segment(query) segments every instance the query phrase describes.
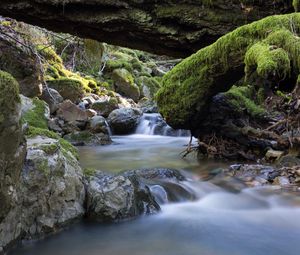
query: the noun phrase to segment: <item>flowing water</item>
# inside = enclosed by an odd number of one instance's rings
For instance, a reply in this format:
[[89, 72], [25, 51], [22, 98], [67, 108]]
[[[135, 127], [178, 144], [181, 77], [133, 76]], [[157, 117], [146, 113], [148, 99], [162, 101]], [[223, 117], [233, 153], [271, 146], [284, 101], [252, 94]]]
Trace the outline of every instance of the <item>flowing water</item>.
[[92, 167], [106, 171], [119, 171], [127, 169], [132, 169], [154, 167], [169, 167], [179, 169], [184, 169], [183, 174], [188, 173], [189, 181], [185, 183], [191, 193], [197, 197], [197, 201], [189, 201], [162, 205], [162, 210], [158, 215], [145, 216], [133, 221], [107, 225], [88, 222], [82, 222], [59, 234], [37, 242], [28, 242], [11, 253], [13, 255], [135, 255], [300, 255], [300, 199], [299, 194], [281, 190], [275, 187], [263, 188], [247, 188], [238, 185], [231, 179], [222, 179], [222, 185], [217, 184], [213, 179], [204, 181], [203, 177], [224, 164], [216, 162], [199, 162], [192, 156], [184, 160], [178, 156], [188, 142], [189, 137], [180, 137], [152, 136], [139, 134], [128, 136], [115, 136], [113, 145], [98, 147], [84, 147], [80, 149], [81, 163], [84, 167]]

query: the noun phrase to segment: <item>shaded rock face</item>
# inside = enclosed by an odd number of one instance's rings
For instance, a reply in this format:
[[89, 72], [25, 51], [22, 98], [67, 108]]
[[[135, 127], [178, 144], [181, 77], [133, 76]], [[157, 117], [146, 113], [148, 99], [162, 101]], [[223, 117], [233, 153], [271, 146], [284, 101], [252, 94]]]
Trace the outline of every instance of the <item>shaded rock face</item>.
[[0, 71], [0, 152], [0, 233], [0, 250], [14, 240], [19, 237], [21, 230], [21, 194], [20, 185], [21, 181], [20, 176], [26, 152], [26, 148], [23, 136], [22, 128], [20, 123], [21, 111], [20, 99], [18, 93], [18, 84], [14, 78], [7, 73]]
[[43, 91], [41, 98], [43, 100], [49, 105], [50, 111], [51, 114], [55, 113], [58, 109], [59, 107], [58, 105], [63, 102], [63, 97], [54, 89], [50, 89], [52, 88], [46, 89], [46, 87]]
[[83, 183], [83, 174], [78, 162], [71, 153], [63, 150], [58, 140], [38, 136], [27, 141], [28, 147], [28, 151], [25, 164], [22, 173], [22, 188], [23, 198], [22, 229], [25, 233], [25, 237], [30, 239], [36, 237], [40, 237], [50, 232], [55, 232], [67, 224], [84, 215], [84, 207], [85, 191]]
[[142, 113], [139, 109], [133, 108], [124, 108], [120, 109], [115, 110], [109, 115], [108, 120], [109, 125], [112, 127], [114, 133], [117, 134], [128, 134], [133, 133], [137, 126], [142, 115]]
[[196, 1], [189, 0], [180, 2], [173, 0], [139, 2], [135, 1], [95, 1], [73, 0], [64, 1], [50, 0], [29, 0], [21, 1], [12, 0], [0, 2], [0, 14], [14, 18], [47, 28], [51, 30], [76, 34], [84, 38], [90, 38], [117, 45], [140, 49], [160, 54], [175, 56], [187, 56], [201, 48], [210, 44], [226, 33], [243, 24], [257, 20], [269, 15], [292, 11], [292, 0], [285, 0], [247, 1], [244, 5], [238, 0]]
[[0, 36], [0, 70], [8, 72], [18, 81], [20, 93], [24, 95], [29, 97], [33, 97], [38, 96], [42, 94], [42, 82], [40, 74], [40, 66], [35, 56], [26, 48], [17, 44], [14, 40], [9, 37], [15, 38], [21, 42], [23, 41], [9, 29], [5, 27], [1, 26], [1, 31], [9, 36]]
[[58, 108], [57, 115], [66, 121], [70, 122], [77, 121], [87, 121], [88, 117], [86, 112], [85, 111], [81, 109], [69, 100], [66, 100], [58, 106]]

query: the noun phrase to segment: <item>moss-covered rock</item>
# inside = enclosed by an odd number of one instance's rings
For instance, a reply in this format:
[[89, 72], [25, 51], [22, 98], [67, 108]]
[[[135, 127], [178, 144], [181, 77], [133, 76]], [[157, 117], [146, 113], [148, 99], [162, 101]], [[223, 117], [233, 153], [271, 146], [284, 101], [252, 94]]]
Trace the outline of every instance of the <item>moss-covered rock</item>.
[[154, 98], [154, 96], [158, 90], [159, 90], [160, 86], [159, 78], [143, 76], [142, 76], [137, 79], [137, 83], [139, 86], [141, 92], [141, 96], [146, 97], [150, 99]]
[[22, 117], [22, 121], [33, 127], [41, 128], [46, 129], [48, 128], [48, 124], [47, 123], [49, 116], [49, 109], [46, 103], [43, 101], [37, 98], [34, 98], [32, 101], [33, 108], [25, 112]]
[[163, 77], [162, 87], [157, 94], [157, 100], [160, 111], [170, 125], [176, 128], [196, 129], [198, 125], [205, 116], [207, 104], [216, 93], [228, 90], [231, 86], [245, 75], [244, 71], [245, 61], [246, 59], [246, 73], [252, 71], [276, 84], [281, 79], [290, 75], [295, 76], [299, 73], [299, 63], [298, 52], [300, 52], [300, 39], [294, 32], [300, 30], [300, 14], [296, 13], [292, 14], [276, 16], [271, 16], [248, 25], [243, 26], [224, 36], [213, 44], [199, 51], [183, 61]]
[[84, 95], [85, 94], [84, 85], [80, 80], [72, 78], [66, 77], [50, 80], [47, 81], [48, 86], [58, 91], [61, 96], [65, 99], [68, 99], [72, 101], [72, 102], [76, 102], [80, 100]]
[[131, 98], [136, 102], [139, 100], [140, 96], [140, 91], [138, 86], [134, 83], [134, 79], [130, 72], [123, 68], [124, 69], [115, 69], [112, 74], [112, 79], [114, 80], [115, 84], [115, 90], [123, 96]]

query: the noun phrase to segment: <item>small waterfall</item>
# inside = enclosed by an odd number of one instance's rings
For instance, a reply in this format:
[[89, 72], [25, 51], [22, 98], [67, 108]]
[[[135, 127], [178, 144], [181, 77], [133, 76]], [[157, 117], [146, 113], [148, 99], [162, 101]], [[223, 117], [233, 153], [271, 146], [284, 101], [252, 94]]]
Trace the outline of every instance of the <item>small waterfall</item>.
[[110, 127], [107, 121], [105, 119], [105, 124], [107, 128], [108, 134], [111, 138], [112, 135], [112, 132]]
[[154, 135], [171, 136], [180, 137], [185, 136], [189, 136], [190, 132], [186, 130], [175, 130], [168, 125], [164, 120], [160, 114], [156, 113], [144, 113], [136, 130], [136, 134]]

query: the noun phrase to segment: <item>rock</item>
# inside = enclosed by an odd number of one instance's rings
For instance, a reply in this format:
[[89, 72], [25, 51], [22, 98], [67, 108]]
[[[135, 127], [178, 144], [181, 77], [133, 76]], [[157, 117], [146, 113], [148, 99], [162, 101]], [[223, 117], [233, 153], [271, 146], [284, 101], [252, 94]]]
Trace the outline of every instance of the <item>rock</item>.
[[93, 103], [92, 105], [92, 109], [96, 110], [99, 114], [105, 117], [109, 117], [107, 116], [114, 110], [119, 108], [117, 99], [114, 97], [105, 96], [103, 97]]
[[22, 189], [23, 197], [22, 220], [22, 227], [26, 238], [33, 238], [40, 237], [50, 232], [55, 232], [71, 222], [83, 216], [84, 212], [85, 189], [83, 183], [83, 176], [82, 171], [77, 160], [72, 153], [67, 150], [58, 140], [41, 136], [37, 136], [28, 140], [27, 143], [28, 152], [22, 174]]
[[0, 71], [0, 202], [0, 247], [4, 248], [12, 242], [20, 237], [21, 231], [21, 218], [22, 210], [21, 206], [22, 200], [21, 181], [20, 177], [26, 153], [26, 148], [21, 125], [21, 100], [19, 96], [19, 86], [17, 81], [8, 73]]
[[274, 180], [274, 184], [276, 185], [285, 186], [289, 186], [290, 184], [290, 182], [288, 178], [283, 176], [278, 176], [280, 177], [276, 177]]
[[134, 79], [130, 73], [125, 69], [115, 69], [112, 74], [112, 79], [114, 80], [115, 84], [115, 88], [117, 92], [126, 97], [128, 97], [132, 99], [136, 102], [139, 100], [140, 96], [140, 92], [139, 87], [135, 84], [134, 83]]
[[294, 155], [288, 155], [290, 154], [286, 155], [282, 157], [278, 160], [277, 164], [282, 167], [291, 167], [295, 166], [300, 165], [300, 159], [299, 157]]
[[70, 122], [77, 121], [87, 121], [88, 119], [87, 113], [83, 110], [78, 107], [73, 103], [69, 100], [67, 100], [65, 101], [59, 105], [59, 108], [56, 115], [62, 118], [66, 121]]
[[95, 110], [91, 109], [87, 109], [86, 111], [88, 118], [91, 118], [97, 115], [97, 112]]
[[53, 118], [49, 120], [48, 123], [48, 127], [49, 129], [58, 133], [62, 133], [63, 131], [59, 124], [59, 120], [57, 118]]
[[99, 133], [95, 134], [90, 132], [86, 130], [87, 131], [76, 131], [71, 133], [64, 136], [64, 140], [65, 139], [74, 145], [79, 146], [89, 146], [106, 145], [111, 143], [111, 139], [109, 135], [104, 133]]
[[59, 93], [59, 92], [54, 89], [51, 88], [47, 89], [45, 88], [40, 98], [46, 102], [49, 106], [51, 115], [52, 114], [55, 113], [58, 109], [59, 108], [58, 105], [63, 102], [63, 98]]
[[[7, 35], [0, 38], [0, 70], [8, 72], [18, 81], [20, 93], [31, 98], [42, 95], [42, 81], [40, 73], [41, 67], [37, 58], [34, 54], [30, 53], [27, 48], [22, 45], [23, 42], [26, 46], [27, 41], [25, 43], [23, 38], [8, 27], [1, 26], [1, 31]], [[20, 42], [22, 43], [17, 43], [17, 41]]]
[[143, 113], [158, 113], [158, 109], [157, 104], [153, 101], [148, 99], [148, 98], [144, 98], [140, 100], [138, 104], [141, 109], [142, 109]]
[[50, 80], [47, 81], [48, 86], [58, 91], [61, 96], [66, 100], [69, 100], [75, 103], [79, 102], [79, 101], [83, 96], [85, 92], [84, 89], [82, 82], [80, 80], [66, 77]]
[[[37, 6], [42, 0], [6, 0], [0, 2], [0, 11], [2, 15], [21, 20], [53, 31], [74, 33], [74, 24], [76, 24], [76, 35], [85, 38], [89, 38], [100, 41], [106, 40], [107, 43], [133, 48], [140, 49], [162, 55], [181, 56], [188, 56], [217, 40], [220, 36], [229, 32], [234, 28], [249, 22], [274, 14], [286, 13], [293, 10], [292, 0], [271, 0], [244, 2], [228, 0], [216, 1], [186, 1], [182, 2], [165, 0], [155, 1], [134, 1], [130, 2], [99, 0], [95, 1], [77, 0], [67, 0], [68, 5], [79, 4], [81, 8], [77, 10], [80, 14], [80, 18], [76, 15], [71, 15], [67, 18], [65, 12], [59, 12], [63, 6], [63, 2], [56, 0], [47, 1], [47, 5]], [[111, 8], [113, 12], [107, 12], [107, 6]], [[98, 20], [94, 17], [106, 17]], [[34, 14], [29, 11], [35, 9]], [[123, 12], [126, 7], [126, 16]], [[178, 21], [175, 27], [174, 20]], [[144, 3], [148, 3], [145, 9]], [[175, 5], [169, 6], [170, 2]], [[176, 4], [181, 6], [177, 8]]]
[[141, 111], [139, 109], [133, 108], [123, 108], [121, 109], [117, 109], [112, 112], [109, 116], [108, 118], [108, 122], [112, 129], [115, 134], [128, 134], [133, 133], [137, 126], [142, 115]]
[[94, 117], [90, 119], [89, 123], [89, 127], [92, 132], [97, 133], [102, 133], [109, 134], [109, 128], [105, 118], [101, 116], [94, 116]]
[[284, 154], [284, 152], [282, 151], [278, 151], [271, 149], [269, 149], [266, 154], [265, 157], [268, 161], [276, 161], [280, 159]]
[[150, 192], [148, 186], [144, 186], [137, 180], [134, 181], [127, 177], [119, 175], [120, 176], [108, 176], [98, 172], [97, 174], [89, 179], [87, 185], [87, 213], [88, 217], [101, 221], [117, 221], [132, 218], [144, 214], [150, 214], [156, 212], [160, 209]]

